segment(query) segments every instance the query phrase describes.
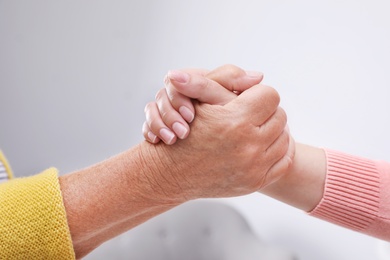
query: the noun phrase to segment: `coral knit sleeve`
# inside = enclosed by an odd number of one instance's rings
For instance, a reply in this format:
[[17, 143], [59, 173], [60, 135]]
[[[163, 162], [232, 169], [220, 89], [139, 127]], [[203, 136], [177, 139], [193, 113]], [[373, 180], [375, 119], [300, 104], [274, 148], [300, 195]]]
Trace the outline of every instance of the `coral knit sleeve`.
[[20, 178], [16, 178], [0, 184], [0, 259], [75, 259], [71, 237], [67, 223], [65, 209], [63, 203], [56, 169], [48, 169], [42, 173], [31, 177]]
[[390, 242], [390, 164], [382, 161], [376, 161], [354, 156], [331, 150], [325, 149], [327, 160], [327, 173], [325, 187], [323, 197], [319, 204], [308, 214], [347, 228], [385, 240]]

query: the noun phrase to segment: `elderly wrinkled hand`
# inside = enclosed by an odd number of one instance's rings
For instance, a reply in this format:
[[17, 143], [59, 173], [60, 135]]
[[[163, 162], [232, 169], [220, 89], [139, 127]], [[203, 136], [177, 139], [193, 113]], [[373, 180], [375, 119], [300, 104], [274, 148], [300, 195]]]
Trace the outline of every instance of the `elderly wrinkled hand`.
[[[164, 177], [177, 189], [175, 194], [185, 193], [186, 198], [215, 197], [225, 197], [242, 195], [254, 192], [264, 187], [278, 179], [284, 174], [290, 165], [294, 154], [294, 144], [286, 128], [287, 117], [284, 111], [279, 105], [280, 99], [278, 94], [273, 88], [257, 83], [261, 81], [261, 74], [251, 75], [236, 67], [224, 66], [208, 74], [217, 75], [213, 80], [195, 73], [182, 72], [186, 80], [169, 81], [169, 87], [176, 90], [182, 100], [173, 105], [169, 98], [170, 94], [165, 89], [159, 92], [157, 103], [153, 102], [148, 104], [145, 110], [147, 118], [143, 131], [146, 139], [156, 144], [160, 138], [169, 144], [174, 143], [178, 131], [181, 140], [172, 146], [158, 145], [160, 149], [164, 149], [164, 156], [168, 156], [171, 162], [172, 174]], [[191, 134], [180, 135], [180, 131], [175, 130], [175, 123], [179, 123], [186, 127], [184, 123], [191, 121]], [[194, 119], [188, 117], [186, 122], [180, 110], [186, 102], [189, 111], [193, 108]], [[186, 97], [197, 98], [200, 102], [187, 102]], [[171, 131], [168, 140], [162, 132]], [[222, 88], [223, 81], [228, 87]], [[211, 105], [204, 102], [215, 103]]]

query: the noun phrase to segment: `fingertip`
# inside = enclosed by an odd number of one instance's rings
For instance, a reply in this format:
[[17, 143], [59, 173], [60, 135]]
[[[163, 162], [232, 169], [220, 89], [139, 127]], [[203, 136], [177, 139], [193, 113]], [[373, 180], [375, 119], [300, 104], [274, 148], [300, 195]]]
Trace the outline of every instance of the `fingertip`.
[[191, 123], [193, 120], [195, 116], [193, 112], [187, 107], [186, 106], [182, 106], [179, 108], [179, 112], [184, 119], [189, 123]]
[[143, 135], [146, 141], [147, 141], [154, 144], [158, 143], [160, 140], [157, 136], [152, 133], [150, 129], [147, 123], [148, 122], [144, 122], [142, 128]]
[[145, 115], [155, 103], [156, 102], [149, 102], [145, 105], [144, 110]]
[[176, 122], [172, 125], [172, 129], [175, 133], [179, 139], [184, 139], [188, 136], [189, 130], [189, 129], [182, 124], [178, 122]]
[[255, 71], [245, 71], [247, 77], [253, 79], [257, 79], [261, 80], [264, 76], [265, 75], [261, 72]]
[[169, 145], [174, 144], [176, 141], [176, 136], [173, 132], [166, 128], [161, 128], [163, 129], [160, 129], [159, 133], [161, 137], [161, 138], [164, 142], [165, 143]]
[[150, 131], [147, 133], [147, 136], [150, 142], [154, 144], [158, 143], [160, 140], [159, 138]]
[[189, 74], [179, 70], [169, 70], [167, 76], [171, 81], [175, 81], [179, 83], [186, 83], [188, 82], [190, 78]]

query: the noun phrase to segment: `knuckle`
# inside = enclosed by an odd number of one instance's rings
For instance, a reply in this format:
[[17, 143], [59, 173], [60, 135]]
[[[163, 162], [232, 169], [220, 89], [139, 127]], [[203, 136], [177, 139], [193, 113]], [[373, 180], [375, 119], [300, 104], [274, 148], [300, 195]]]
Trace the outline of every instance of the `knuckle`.
[[173, 89], [174, 90], [167, 89], [167, 104], [170, 104], [174, 109], [178, 110], [182, 103], [184, 103], [183, 99], [184, 100], [185, 99], [180, 93]]
[[151, 109], [155, 104], [155, 102], [151, 101], [153, 102], [149, 102], [145, 105], [144, 112], [145, 113], [146, 113], [151, 110]]
[[202, 78], [202, 84], [200, 84], [201, 92], [202, 93], [204, 91], [206, 91], [211, 88], [211, 82], [210, 80], [206, 78]]
[[168, 75], [167, 73], [164, 77], [163, 81], [165, 86], [168, 86], [170, 84], [170, 80]]
[[196, 98], [200, 98], [200, 99], [206, 95], [206, 93], [210, 92], [211, 89], [212, 91], [213, 84], [213, 80], [209, 78], [203, 77], [199, 77], [199, 79], [198, 83], [195, 87], [194, 90], [198, 93], [194, 94], [196, 95]]
[[175, 120], [175, 117], [173, 113], [171, 112], [173, 111], [161, 111], [160, 114], [161, 118], [163, 122], [163, 123], [169, 127], [171, 127]]
[[223, 65], [219, 68], [230, 72], [230, 70], [233, 70], [238, 66], [228, 63]]
[[166, 88], [166, 92], [168, 99], [172, 101], [173, 100], [174, 100], [179, 97], [179, 94], [175, 89], [168, 87]]
[[165, 95], [166, 94], [165, 90], [166, 92], [165, 88], [163, 88], [159, 90], [156, 94], [155, 98], [157, 101], [162, 99]]
[[160, 113], [161, 117], [165, 123], [169, 118], [170, 116], [170, 113], [167, 111], [161, 111]]
[[238, 77], [242, 75], [244, 73], [245, 73], [241, 68], [235, 65], [231, 64], [226, 64], [222, 66], [222, 69], [226, 71], [230, 75], [233, 77]]
[[264, 93], [264, 94], [268, 101], [276, 106], [278, 106], [280, 102], [280, 98], [281, 99], [279, 94], [276, 90], [276, 89], [272, 87], [267, 85], [263, 85]]
[[278, 116], [278, 117], [283, 126], [283, 127], [287, 124], [287, 120], [288, 118], [286, 113], [284, 109], [280, 107], [279, 106], [277, 110]]

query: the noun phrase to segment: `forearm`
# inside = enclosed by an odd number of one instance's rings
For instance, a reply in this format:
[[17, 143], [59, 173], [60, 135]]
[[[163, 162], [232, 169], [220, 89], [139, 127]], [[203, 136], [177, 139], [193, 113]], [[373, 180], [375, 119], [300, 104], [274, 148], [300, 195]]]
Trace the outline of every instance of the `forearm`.
[[322, 149], [297, 143], [295, 155], [292, 166], [287, 174], [284, 175], [281, 179], [261, 190], [260, 192], [285, 203], [308, 212], [312, 210], [320, 201], [323, 195], [326, 176], [326, 157], [324, 152]]
[[[79, 258], [85, 255], [102, 243], [111, 238], [146, 221], [152, 217], [172, 208], [182, 202], [171, 198], [166, 192], [169, 188], [163, 186], [167, 184], [156, 178], [156, 172], [167, 170], [158, 168], [156, 162], [159, 147], [152, 147], [145, 142], [133, 148], [98, 164], [76, 172], [59, 177], [69, 226], [76, 255]], [[165, 168], [163, 162], [160, 167]]]
[[298, 143], [296, 157], [290, 172], [283, 178], [261, 192], [281, 201], [308, 212], [310, 215], [341, 226], [385, 240], [390, 241], [390, 194], [389, 190], [390, 184], [390, 164], [383, 161], [377, 161], [326, 149], [320, 149], [299, 144]]

